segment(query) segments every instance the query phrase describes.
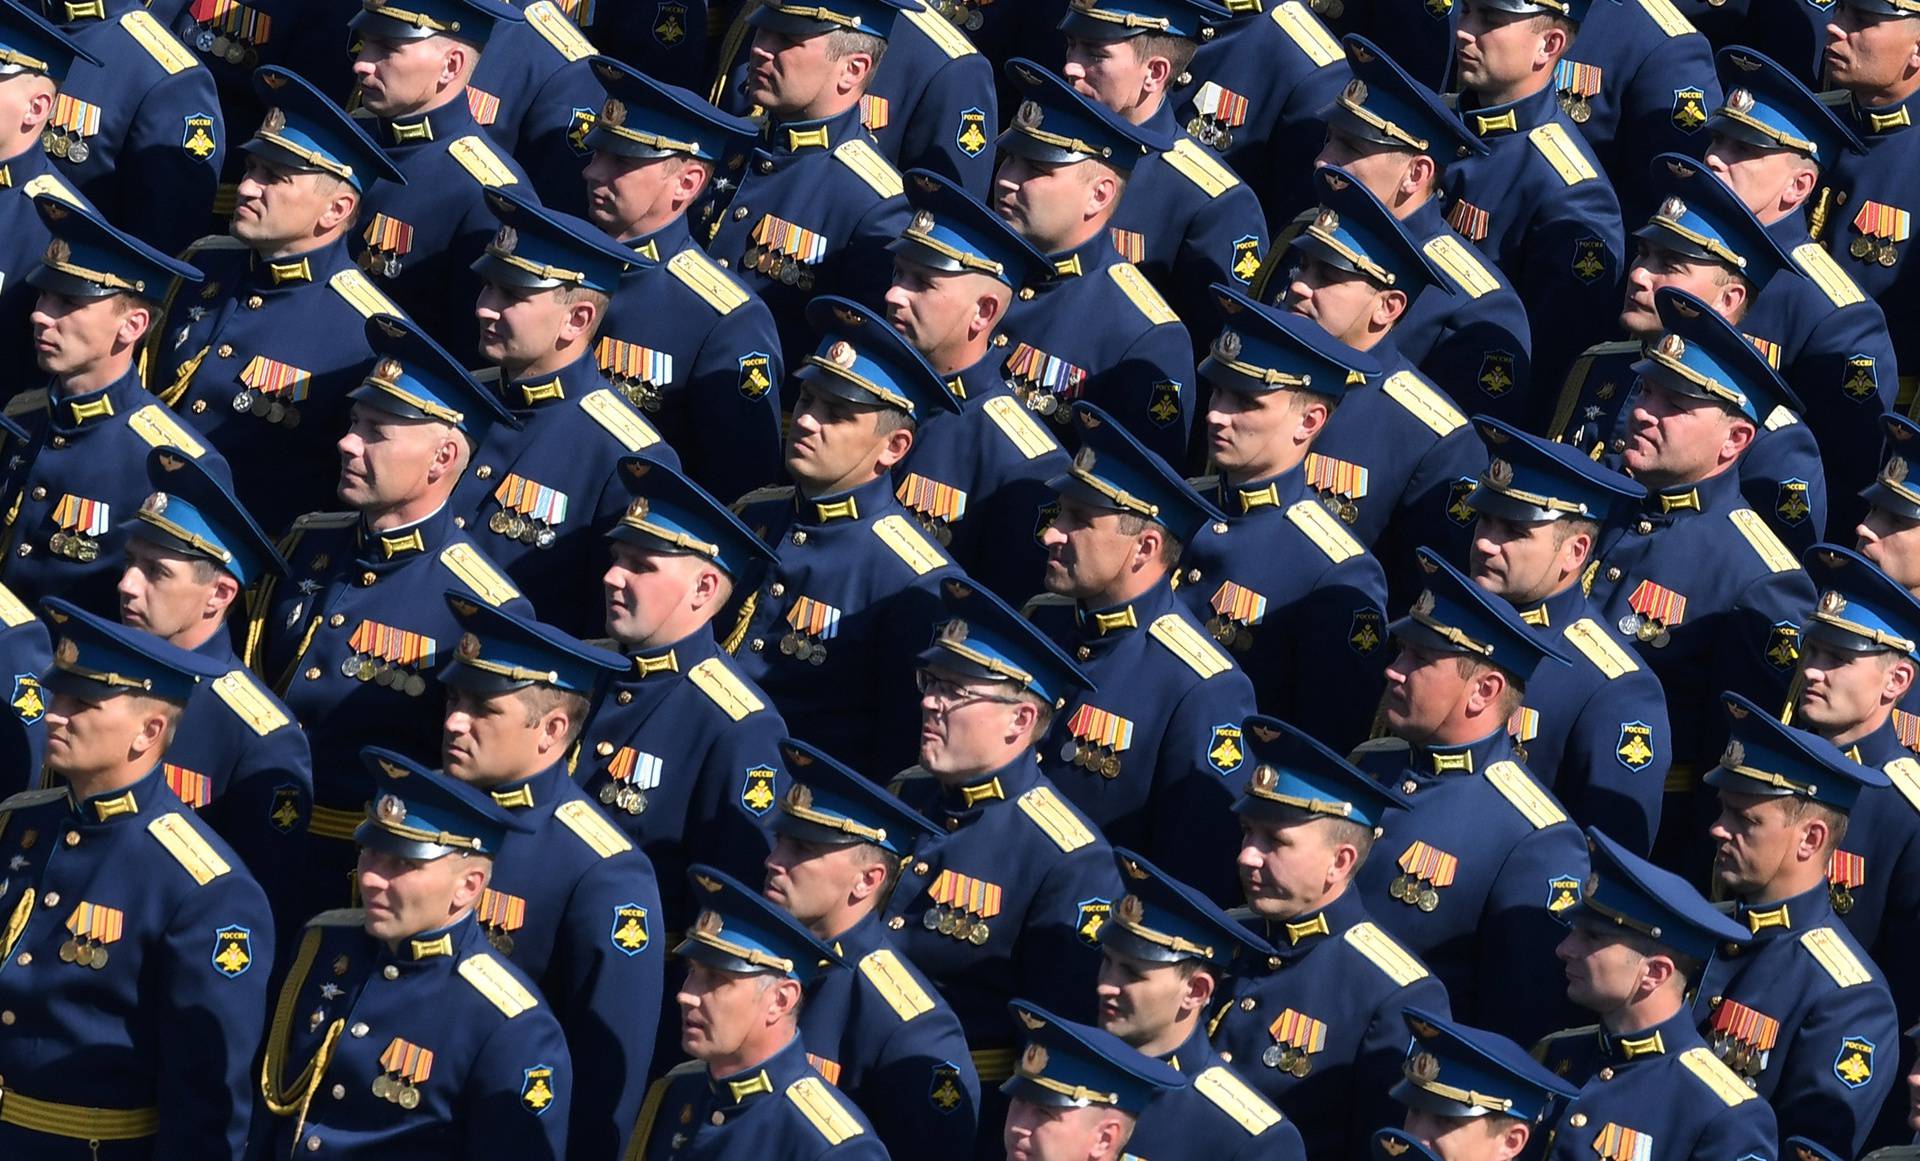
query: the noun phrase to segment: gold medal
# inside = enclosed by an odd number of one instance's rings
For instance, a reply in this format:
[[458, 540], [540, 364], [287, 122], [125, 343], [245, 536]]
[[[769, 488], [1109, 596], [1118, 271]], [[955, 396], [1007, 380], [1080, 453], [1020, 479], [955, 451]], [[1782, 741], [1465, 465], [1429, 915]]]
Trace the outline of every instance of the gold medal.
[[1854, 258], [1864, 260], [1872, 256], [1875, 250], [1873, 241], [1865, 236], [1858, 236], [1849, 244], [1849, 254]]
[[1109, 779], [1117, 778], [1121, 771], [1122, 765], [1121, 760], [1117, 755], [1108, 754], [1100, 759], [1099, 771], [1102, 776]]
[[396, 1099], [402, 1109], [413, 1110], [419, 1106], [421, 1099], [419, 1091], [415, 1086], [409, 1084], [399, 1087]]
[[1305, 1078], [1311, 1071], [1311, 1062], [1304, 1053], [1299, 1053], [1290, 1064], [1288, 1070], [1295, 1078]]
[[393, 1097], [393, 1079], [388, 1075], [384, 1073], [375, 1078], [371, 1086], [372, 1094], [383, 1100], [391, 1101]]
[[58, 951], [59, 958], [65, 963], [74, 963], [78, 961], [79, 951], [77, 943], [72, 939], [68, 939], [61, 946]]
[[97, 971], [104, 968], [109, 960], [109, 952], [105, 946], [95, 945], [90, 948], [91, 953], [85, 965]]
[[504, 535], [508, 528], [509, 522], [506, 510], [502, 509], [497, 511], [489, 518], [487, 527], [492, 533]]
[[358, 661], [355, 674], [356, 679], [364, 683], [372, 680], [376, 672], [376, 667], [371, 657], [361, 657]]
[[614, 805], [618, 797], [619, 785], [613, 782], [608, 782], [600, 788], [598, 795], [599, 801], [605, 805]]
[[1895, 245], [1889, 240], [1882, 240], [1876, 255], [1876, 261], [1884, 268], [1890, 268], [1896, 265], [1897, 259]]
[[967, 934], [967, 941], [974, 946], [984, 946], [990, 935], [989, 926], [983, 921], [977, 921], [971, 927]]
[[1584, 98], [1580, 98], [1574, 101], [1568, 112], [1570, 118], [1578, 124], [1585, 124], [1590, 120], [1592, 113], [1590, 102]]
[[1851, 889], [1844, 884], [1835, 883], [1830, 886], [1831, 899], [1833, 910], [1840, 915], [1846, 915], [1853, 909], [1854, 899]]
[[1418, 895], [1417, 906], [1421, 911], [1430, 913], [1436, 910], [1439, 900], [1438, 892], [1430, 886], [1421, 890]]

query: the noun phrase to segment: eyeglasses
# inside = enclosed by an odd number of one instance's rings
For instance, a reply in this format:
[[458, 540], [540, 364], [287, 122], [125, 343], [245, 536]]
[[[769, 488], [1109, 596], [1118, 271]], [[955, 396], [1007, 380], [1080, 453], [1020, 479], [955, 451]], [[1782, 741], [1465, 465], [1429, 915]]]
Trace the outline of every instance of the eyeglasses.
[[938, 676], [926, 669], [916, 670], [915, 678], [918, 690], [922, 696], [931, 700], [948, 712], [978, 702], [987, 702], [1009, 705], [1021, 704], [1018, 697], [985, 693]]

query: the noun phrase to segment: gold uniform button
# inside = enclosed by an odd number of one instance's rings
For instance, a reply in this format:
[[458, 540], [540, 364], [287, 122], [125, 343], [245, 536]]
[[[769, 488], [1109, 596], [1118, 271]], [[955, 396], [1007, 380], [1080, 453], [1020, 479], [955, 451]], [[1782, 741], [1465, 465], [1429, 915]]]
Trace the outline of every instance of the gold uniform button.
[[1587, 1122], [1587, 1116], [1583, 1113], [1574, 1113], [1567, 1119], [1570, 1126], [1577, 1129], [1583, 1127]]
[[957, 830], [959, 823], [958, 818], [950, 818], [946, 820], [946, 826], [949, 831]]
[[757, 653], [763, 651], [765, 644], [764, 638], [754, 638], [749, 645], [752, 652]]
[[596, 754], [601, 757], [606, 757], [611, 756], [614, 751], [614, 747], [611, 742], [605, 741], [601, 741], [596, 745], [595, 750]]
[[1231, 1052], [1221, 1051], [1218, 1054], [1223, 1062], [1231, 1063], [1233, 1058]]
[[37, 501], [45, 499], [48, 494], [48, 491], [45, 486], [36, 485], [31, 491], [31, 498]]
[[734, 209], [733, 214], [735, 220], [744, 220], [750, 212], [749, 207], [745, 206], [739, 206]]
[[193, 401], [190, 407], [190, 411], [194, 414], [204, 414], [207, 409], [207, 401], [203, 399]]
[[631, 691], [622, 690], [616, 696], [617, 704], [624, 705], [630, 704], [633, 698]]
[[234, 352], [234, 347], [230, 344], [223, 343], [217, 348], [216, 353], [217, 357], [223, 359], [231, 357]]
[[23, 967], [30, 966], [33, 960], [33, 955], [29, 952], [22, 952], [17, 958], [16, 962]]
[[762, 159], [758, 164], [758, 171], [764, 174], [771, 173], [774, 167], [772, 161], [767, 159]]
[[1081, 646], [1076, 649], [1076, 660], [1085, 661], [1089, 659], [1091, 655], [1091, 651], [1089, 647], [1085, 646]]
[[453, 521], [456, 527], [462, 529], [466, 528], [466, 518], [463, 516], [456, 516]]
[[1650, 521], [1646, 520], [1641, 520], [1636, 525], [1636, 531], [1642, 534], [1650, 533], [1653, 527]]
[[56, 892], [48, 892], [44, 897], [43, 902], [46, 907], [57, 907], [60, 901], [60, 895]]
[[899, 930], [903, 929], [905, 922], [904, 918], [896, 916], [888, 921], [888, 927], [892, 930]]
[[1621, 569], [1617, 567], [1612, 567], [1607, 570], [1607, 579], [1611, 582], [1616, 582], [1621, 579], [1623, 573]]
[[333, 1099], [339, 1100], [344, 1099], [346, 1092], [344, 1084], [335, 1084], [330, 1091]]
[[475, 471], [476, 478], [483, 480], [490, 478], [493, 473], [493, 468], [489, 465], [480, 465]]
[[76, 831], [68, 831], [63, 838], [65, 845], [72, 847], [79, 845], [81, 841], [81, 835]]
[[710, 1123], [715, 1126], [722, 1126], [725, 1122], [725, 1114], [716, 1110], [710, 1116]]
[[10, 1010], [0, 1011], [0, 1025], [11, 1026], [16, 1022], [16, 1016], [14, 1012]]
[[320, 677], [322, 670], [317, 666], [307, 668], [304, 674], [304, 678], [309, 681], [316, 680]]
[[337, 628], [343, 626], [346, 619], [344, 614], [336, 613], [329, 617], [328, 622], [329, 626]]
[[1254, 1010], [1257, 1005], [1256, 1000], [1251, 997], [1246, 997], [1241, 1000], [1239, 1005], [1242, 1011], [1250, 1012]]
[[1615, 1075], [1614, 1070], [1610, 1067], [1604, 1067], [1596, 1074], [1601, 1081], [1610, 1081]]
[[262, 296], [255, 294], [250, 296], [246, 301], [247, 308], [251, 310], [258, 310], [263, 306], [264, 300]]
[[30, 556], [32, 551], [32, 546], [27, 544], [21, 544], [18, 548], [17, 555], [23, 558]]
[[918, 875], [923, 875], [929, 872], [930, 864], [925, 861], [919, 861], [914, 864], [913, 872]]
[[305, 1144], [309, 1152], [316, 1152], [320, 1149], [322, 1144], [321, 1139], [317, 1134], [307, 1136]]
[[372, 585], [376, 582], [377, 578], [376, 574], [371, 571], [365, 571], [361, 576], [360, 581], [361, 587], [367, 587]]
[[368, 1025], [364, 1022], [357, 1022], [349, 1028], [349, 1034], [355, 1038], [363, 1038], [369, 1033], [370, 1029]]
[[724, 269], [730, 268], [730, 259], [722, 258], [717, 260], [719, 265]]
[[398, 979], [399, 971], [396, 965], [389, 964], [384, 967], [382, 972], [383, 978], [390, 981]]
[[769, 592], [772, 597], [777, 598], [782, 597], [785, 591], [785, 587], [783, 583], [779, 582], [775, 582], [769, 587]]
[[808, 537], [806, 532], [802, 530], [797, 530], [792, 534], [791, 541], [796, 546], [802, 546], [806, 544]]
[[56, 448], [64, 448], [68, 445], [68, 441], [67, 437], [59, 435], [54, 435], [49, 441], [51, 445]]

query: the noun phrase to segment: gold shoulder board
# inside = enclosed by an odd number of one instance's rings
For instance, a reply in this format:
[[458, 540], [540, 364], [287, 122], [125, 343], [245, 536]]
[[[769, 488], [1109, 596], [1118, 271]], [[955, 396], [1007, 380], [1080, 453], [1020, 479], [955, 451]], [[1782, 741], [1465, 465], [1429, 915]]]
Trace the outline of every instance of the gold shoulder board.
[[791, 499], [795, 488], [791, 485], [759, 487], [739, 497], [731, 506], [731, 510], [738, 516], [748, 507], [758, 504], [776, 501], [784, 502]]
[[883, 199], [903, 194], [903, 182], [898, 172], [876, 151], [866, 141], [856, 138], [843, 143], [833, 150], [833, 156], [849, 169]]
[[360, 513], [356, 511], [343, 511], [341, 512], [316, 512], [304, 514], [296, 518], [292, 527], [302, 531], [336, 529], [351, 527], [360, 520]]
[[[24, 194], [29, 198], [47, 195], [77, 206], [82, 204], [80, 196], [53, 174], [43, 174], [30, 180], [22, 188]], [[222, 236], [226, 240], [233, 241], [238, 245], [245, 246], [237, 240]]]
[[517, 184], [517, 179], [503, 159], [478, 135], [468, 135], [456, 139], [449, 144], [449, 153], [473, 178], [484, 186], [493, 187]]
[[1172, 148], [1162, 155], [1170, 166], [1213, 199], [1239, 184], [1239, 179], [1229, 168], [1191, 139], [1180, 136]]
[[498, 606], [506, 603], [521, 595], [518, 589], [502, 574], [473, 545], [461, 543], [449, 546], [439, 556], [441, 563], [488, 604]]
[[736, 285], [716, 263], [696, 247], [690, 247], [673, 256], [666, 264], [669, 273], [690, 289], [720, 315], [724, 316], [748, 302], [751, 296], [748, 292]]
[[1141, 272], [1132, 264], [1122, 262], [1107, 267], [1108, 275], [1122, 290], [1130, 301], [1152, 325], [1161, 325], [1180, 322], [1179, 318]]
[[1669, 39], [1696, 31], [1695, 26], [1668, 0], [1640, 0], [1641, 5]]
[[258, 735], [264, 736], [289, 724], [289, 719], [245, 669], [234, 669], [211, 683], [212, 690], [230, 709]]
[[364, 924], [365, 912], [363, 908], [343, 908], [324, 911], [307, 920], [305, 926], [310, 928], [327, 927], [360, 927]]
[[1288, 0], [1273, 10], [1270, 17], [1317, 67], [1323, 67], [1344, 59], [1344, 53], [1340, 46], [1317, 16], [1297, 0]]
[[1778, 538], [1758, 513], [1749, 508], [1742, 507], [1729, 512], [1729, 518], [1764, 564], [1773, 572], [1795, 571], [1800, 567], [1794, 555]]
[[365, 318], [370, 318], [377, 314], [401, 316], [405, 313], [377, 288], [360, 270], [351, 268], [340, 271], [328, 279], [328, 286]]
[[121, 26], [146, 52], [170, 74], [177, 74], [193, 67], [198, 63], [197, 58], [165, 29], [160, 22], [144, 9], [130, 12], [120, 19]]
[[1178, 613], [1167, 613], [1156, 619], [1149, 627], [1149, 635], [1176, 656], [1204, 680], [1233, 669], [1233, 662], [1210, 641]]
[[1283, 1121], [1281, 1113], [1263, 1097], [1225, 1067], [1215, 1066], [1205, 1070], [1193, 1080], [1193, 1089], [1223, 1111], [1249, 1135], [1257, 1136]]
[[902, 1021], [909, 1021], [935, 1008], [933, 1001], [892, 950], [882, 949], [870, 953], [859, 961], [859, 969]]
[[1756, 1094], [1739, 1075], [1727, 1066], [1706, 1046], [1697, 1046], [1682, 1053], [1679, 1058], [1681, 1065], [1707, 1086], [1727, 1107], [1734, 1107], [1746, 1101], [1756, 1099]]
[[720, 658], [714, 657], [700, 663], [689, 670], [688, 679], [735, 722], [765, 708], [765, 703], [739, 678], [731, 672]]
[[1389, 377], [1382, 386], [1386, 394], [1424, 423], [1439, 436], [1447, 436], [1465, 424], [1465, 417], [1436, 390], [1425, 383], [1412, 371], [1400, 371]]
[[1597, 172], [1580, 151], [1565, 129], [1558, 122], [1549, 122], [1530, 131], [1527, 136], [1534, 146], [1548, 162], [1567, 186], [1598, 178]]
[[982, 406], [991, 421], [1026, 459], [1035, 459], [1061, 447], [1055, 438], [1034, 420], [1027, 409], [1017, 398], [1010, 396], [997, 396]]
[[1490, 764], [1484, 776], [1530, 823], [1536, 829], [1542, 829], [1568, 820], [1566, 814], [1547, 792], [1517, 763], [1505, 760]]
[[1041, 786], [1028, 790], [1016, 800], [1017, 806], [1064, 852], [1071, 852], [1092, 843], [1095, 835], [1073, 814], [1071, 809], [1049, 787]]
[[141, 407], [129, 416], [127, 426], [153, 447], [174, 446], [196, 460], [204, 455], [206, 449], [161, 405], [156, 403]]
[[1763, 421], [1766, 430], [1775, 431], [1794, 425], [1800, 422], [1799, 418], [1794, 412], [1784, 405], [1776, 405]]
[[698, 1071], [704, 1076], [705, 1064], [701, 1061], [686, 1061], [674, 1067], [651, 1083], [645, 1096], [632, 1133], [629, 1137], [622, 1161], [643, 1161], [647, 1154], [647, 1146], [660, 1110], [670, 1089], [681, 1078]]
[[972, 42], [948, 20], [930, 7], [904, 11], [900, 15], [918, 28], [943, 51], [950, 60], [976, 53], [976, 49]]
[[1340, 563], [1362, 554], [1365, 550], [1322, 505], [1312, 500], [1300, 500], [1287, 510], [1287, 518], [1302, 532], [1334, 563]]
[[597, 49], [562, 12], [549, 0], [536, 0], [524, 8], [523, 12], [526, 22], [544, 39], [569, 62], [579, 61], [595, 54]]
[[905, 516], [895, 513], [874, 523], [872, 529], [874, 534], [918, 575], [924, 575], [949, 563], [936, 547], [914, 528]]
[[1829, 928], [1816, 928], [1800, 935], [1800, 942], [1840, 987], [1845, 988], [1871, 982], [1872, 976], [1836, 930]]
[[1450, 233], [1435, 236], [1423, 246], [1423, 252], [1472, 300], [1499, 289], [1499, 281], [1463, 240]]
[[1372, 922], [1354, 925], [1342, 934], [1342, 939], [1357, 950], [1399, 986], [1404, 987], [1428, 976], [1427, 969], [1412, 955]]
[[146, 829], [188, 873], [200, 886], [231, 872], [231, 866], [194, 828], [188, 818], [182, 814], [168, 813], [155, 818]]
[[66, 797], [68, 792], [65, 786], [51, 788], [21, 791], [0, 802], [0, 812], [7, 812], [34, 807]]
[[562, 804], [555, 811], [555, 816], [602, 859], [634, 849], [629, 839], [609, 822], [588, 801], [576, 799]]
[[0, 584], [0, 622], [9, 628], [16, 627], [32, 622], [35, 618], [30, 609], [6, 586]]
[[538, 999], [512, 976], [508, 969], [490, 954], [482, 953], [467, 958], [459, 963], [457, 973], [509, 1019], [538, 1007]]
[[865, 1130], [854, 1115], [841, 1103], [842, 1099], [826, 1081], [816, 1076], [809, 1076], [796, 1081], [785, 1090], [786, 1096], [830, 1146], [837, 1146], [845, 1141], [863, 1134]]
[[651, 425], [610, 389], [603, 388], [591, 392], [580, 400], [581, 408], [630, 452], [637, 452], [659, 443], [662, 439]]
[[1566, 627], [1562, 635], [1609, 680], [1637, 671], [1640, 667], [1632, 655], [1609, 636], [1605, 628], [1590, 618], [1583, 618]]
[[1885, 764], [1882, 769], [1899, 792], [1916, 810], [1920, 810], [1920, 762], [1912, 758], [1899, 758]]
[[1795, 265], [1827, 295], [1835, 307], [1842, 308], [1865, 302], [1865, 296], [1851, 278], [1818, 243], [1806, 242], [1793, 249], [1790, 255]]

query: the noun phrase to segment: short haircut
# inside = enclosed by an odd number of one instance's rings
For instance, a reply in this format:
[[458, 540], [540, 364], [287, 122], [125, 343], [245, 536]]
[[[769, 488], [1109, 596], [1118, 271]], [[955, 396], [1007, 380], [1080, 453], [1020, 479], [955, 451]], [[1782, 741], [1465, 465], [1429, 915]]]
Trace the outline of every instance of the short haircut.
[[826, 33], [826, 51], [829, 60], [838, 62], [851, 55], [865, 54], [871, 57], [873, 68], [878, 67], [887, 50], [888, 42], [886, 38], [848, 29], [836, 29]]
[[1171, 75], [1175, 78], [1186, 72], [1197, 51], [1197, 42], [1185, 37], [1167, 34], [1145, 33], [1129, 38], [1137, 59], [1141, 64], [1155, 57], [1163, 57], [1169, 61]]
[[[1163, 546], [1159, 560], [1170, 567], [1177, 565], [1183, 550], [1183, 543], [1162, 524], [1160, 528], [1163, 540]], [[1149, 520], [1146, 516], [1132, 512], [1121, 512], [1118, 527], [1122, 534], [1128, 536], [1138, 536], [1145, 532], [1148, 526]]]
[[1370, 855], [1375, 842], [1375, 831], [1373, 827], [1349, 819], [1321, 816], [1320, 820], [1327, 830], [1329, 838], [1334, 845], [1344, 844], [1353, 846], [1356, 850], [1356, 860], [1350, 878], [1356, 878]]
[[563, 744], [570, 745], [578, 737], [584, 726], [590, 701], [583, 695], [544, 684], [534, 684], [517, 691], [526, 715], [526, 724], [532, 727], [548, 714], [556, 710], [565, 711], [570, 726]]
[[1507, 678], [1507, 686], [1499, 710], [1503, 721], [1521, 706], [1525, 696], [1525, 680], [1504, 667], [1477, 657], [1457, 653], [1455, 657], [1458, 664], [1460, 675], [1470, 681], [1489, 669], [1497, 669]]
[[917, 431], [917, 422], [911, 414], [896, 407], [884, 406], [877, 409], [875, 428], [875, 434], [884, 437], [900, 430]]
[[1844, 839], [1849, 825], [1849, 815], [1829, 805], [1795, 795], [1783, 796], [1783, 807], [1786, 819], [1791, 823], [1798, 823], [1809, 813], [1826, 823], [1831, 834], [1825, 849], [1830, 850], [1837, 848]]

